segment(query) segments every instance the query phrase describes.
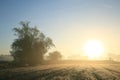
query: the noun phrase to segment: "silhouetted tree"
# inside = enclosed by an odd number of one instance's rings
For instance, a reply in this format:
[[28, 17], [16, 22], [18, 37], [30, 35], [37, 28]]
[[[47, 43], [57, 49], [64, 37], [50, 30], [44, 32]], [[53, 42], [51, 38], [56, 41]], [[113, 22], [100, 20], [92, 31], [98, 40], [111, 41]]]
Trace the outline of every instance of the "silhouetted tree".
[[17, 40], [16, 38], [12, 44], [12, 48], [11, 46], [12, 50], [11, 53], [15, 60], [15, 61], [25, 64], [37, 64], [42, 62], [43, 60], [43, 56], [50, 48], [50, 47], [54, 46], [53, 42], [52, 41], [49, 37], [47, 37], [35, 27], [33, 28], [29, 27], [29, 22], [20, 22], [20, 23], [22, 27], [20, 28], [15, 28], [13, 29], [15, 32], [16, 37], [17, 35]]
[[48, 57], [47, 55], [48, 60], [53, 60], [51, 61], [55, 60], [53, 61], [59, 60], [63, 57], [62, 56], [60, 52], [56, 51], [49, 53]]

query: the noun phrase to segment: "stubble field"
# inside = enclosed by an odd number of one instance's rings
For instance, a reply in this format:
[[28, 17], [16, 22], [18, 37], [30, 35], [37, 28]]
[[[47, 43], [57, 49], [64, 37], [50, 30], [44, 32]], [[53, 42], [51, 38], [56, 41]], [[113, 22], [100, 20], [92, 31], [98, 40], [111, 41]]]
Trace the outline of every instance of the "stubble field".
[[78, 63], [70, 64], [72, 63], [66, 64], [67, 63], [61, 64], [49, 64], [32, 67], [25, 67], [10, 69], [6, 69], [0, 70], [0, 80], [120, 80], [120, 63], [100, 63], [94, 62], [96, 63], [88, 62], [86, 63]]

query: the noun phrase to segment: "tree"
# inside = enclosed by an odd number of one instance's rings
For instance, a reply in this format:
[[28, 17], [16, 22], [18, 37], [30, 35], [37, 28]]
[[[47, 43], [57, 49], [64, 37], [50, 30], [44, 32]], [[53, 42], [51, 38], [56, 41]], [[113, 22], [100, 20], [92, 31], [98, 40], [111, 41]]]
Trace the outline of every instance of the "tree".
[[55, 60], [53, 61], [59, 60], [63, 57], [62, 56], [60, 52], [56, 51], [49, 53], [48, 57], [47, 55], [48, 60], [53, 60], [51, 61]]
[[11, 53], [15, 60], [17, 62], [25, 64], [37, 64], [42, 62], [43, 61], [43, 57], [46, 52], [53, 46], [54, 46], [53, 42], [52, 41], [49, 37], [47, 37], [35, 27], [33, 28], [29, 27], [29, 22], [20, 22], [20, 25], [23, 27], [19, 28], [15, 28], [13, 29], [15, 32], [15, 36], [17, 36], [17, 39], [13, 40], [15, 41], [13, 42], [11, 47], [12, 49]]

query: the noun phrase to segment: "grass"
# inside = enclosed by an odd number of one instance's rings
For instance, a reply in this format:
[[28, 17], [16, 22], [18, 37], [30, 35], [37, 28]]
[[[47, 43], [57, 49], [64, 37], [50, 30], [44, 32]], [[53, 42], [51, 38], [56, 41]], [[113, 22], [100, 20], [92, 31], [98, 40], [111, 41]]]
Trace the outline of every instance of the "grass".
[[102, 62], [98, 61], [77, 61], [79, 62], [75, 61], [65, 61], [64, 63], [62, 62], [57, 63], [59, 64], [52, 63], [54, 64], [46, 64], [38, 66], [30, 67], [10, 68], [12, 69], [1, 69], [0, 72], [0, 80], [120, 80], [120, 64], [119, 62], [115, 62], [101, 61]]

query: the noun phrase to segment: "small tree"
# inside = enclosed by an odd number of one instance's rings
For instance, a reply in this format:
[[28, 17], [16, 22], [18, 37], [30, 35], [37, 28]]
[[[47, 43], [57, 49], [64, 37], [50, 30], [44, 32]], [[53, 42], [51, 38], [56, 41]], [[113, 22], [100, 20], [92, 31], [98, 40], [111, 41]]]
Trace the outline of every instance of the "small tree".
[[63, 57], [62, 56], [60, 52], [56, 51], [49, 53], [48, 57], [47, 55], [48, 60], [53, 60], [51, 61], [55, 60], [53, 61], [59, 60]]
[[54, 46], [53, 42], [52, 41], [49, 37], [47, 37], [35, 27], [33, 28], [29, 27], [29, 22], [21, 22], [20, 24], [23, 26], [20, 28], [15, 28], [13, 29], [15, 32], [16, 37], [17, 35], [17, 40], [16, 38], [12, 44], [12, 48], [11, 46], [12, 50], [11, 53], [14, 58], [15, 61], [25, 64], [37, 64], [42, 62], [43, 60], [43, 55], [53, 46]]

